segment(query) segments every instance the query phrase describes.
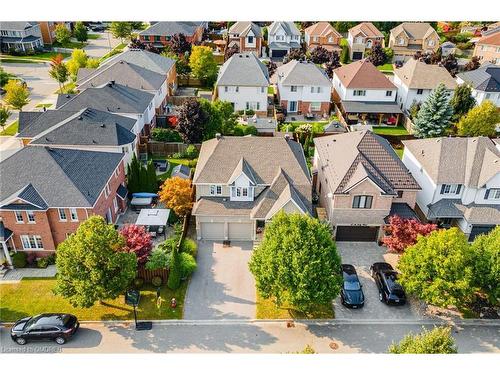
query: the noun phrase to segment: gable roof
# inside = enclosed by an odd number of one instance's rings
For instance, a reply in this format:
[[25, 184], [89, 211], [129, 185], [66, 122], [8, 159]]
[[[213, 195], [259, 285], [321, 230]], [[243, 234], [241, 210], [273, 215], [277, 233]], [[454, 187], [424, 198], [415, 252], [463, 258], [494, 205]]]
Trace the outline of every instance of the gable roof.
[[2, 205], [7, 205], [17, 198], [41, 206], [43, 210], [49, 207], [93, 207], [105, 185], [115, 170], [122, 161], [123, 154], [65, 149], [53, 149], [46, 147], [25, 147], [0, 163], [0, 173], [3, 177], [0, 181], [0, 201]]
[[361, 89], [394, 89], [397, 87], [367, 59], [363, 59], [340, 67], [334, 70], [334, 73], [346, 88]]
[[233, 172], [233, 173], [227, 182], [227, 184], [233, 184], [243, 173], [248, 179], [252, 185], [257, 185], [257, 182], [252, 171], [252, 169], [248, 162], [246, 161], [244, 157], [241, 157], [241, 158]]
[[471, 137], [467, 138], [449, 137], [412, 140], [403, 141], [404, 145], [419, 162], [433, 181], [437, 184], [449, 183], [450, 184], [463, 184], [470, 187], [477, 188], [481, 188], [490, 179], [496, 174], [500, 172], [500, 151], [496, 148], [494, 143], [487, 137]]
[[316, 138], [314, 140], [317, 151], [323, 164], [324, 172], [332, 191], [336, 194], [344, 194], [355, 185], [368, 178], [386, 194], [396, 195], [396, 190], [405, 189], [420, 189], [419, 185], [396, 154], [387, 140], [367, 130], [359, 131]]
[[14, 31], [25, 30], [37, 25], [37, 22], [27, 21], [1, 21], [0, 25], [0, 29], [3, 30], [10, 30]]
[[325, 72], [313, 63], [309, 62], [303, 62], [295, 60], [291, 60], [291, 61], [277, 68], [278, 74], [281, 78], [280, 83], [284, 85], [306, 85], [327, 86], [331, 87], [332, 84]]
[[500, 29], [497, 29], [497, 30], [479, 39], [476, 43], [476, 45], [480, 44], [489, 45], [500, 46]]
[[281, 26], [287, 35], [298, 35], [300, 36], [301, 34], [294, 22], [290, 21], [274, 21], [269, 27], [269, 33], [270, 35], [274, 34], [278, 31]]
[[59, 108], [66, 103], [76, 96], [78, 94], [58, 94], [57, 97], [55, 107], [57, 109]]
[[486, 64], [475, 70], [461, 73], [457, 74], [457, 77], [461, 78], [465, 82], [471, 85], [474, 89], [487, 92], [500, 92], [500, 67], [492, 64]]
[[105, 66], [113, 64], [117, 61], [121, 60], [161, 74], [167, 74], [174, 66], [176, 62], [172, 59], [149, 51], [138, 49], [129, 49], [106, 60], [101, 66]]
[[364, 34], [366, 37], [371, 38], [382, 38], [385, 36], [370, 22], [363, 22], [349, 29], [348, 32], [353, 35], [360, 33]]
[[324, 21], [322, 21], [314, 24], [305, 29], [304, 32], [309, 35], [316, 36], [325, 37], [330, 34], [332, 33], [339, 38], [343, 36], [328, 22]]
[[425, 63], [411, 58], [402, 67], [394, 70], [394, 72], [407, 87], [415, 89], [435, 89], [439, 84], [443, 83], [447, 89], [452, 90], [458, 85], [450, 74], [444, 67]]
[[269, 86], [269, 78], [267, 68], [253, 53], [237, 53], [230, 57], [223, 65], [220, 69], [216, 85], [247, 86]]
[[260, 27], [256, 24], [252, 22], [246, 21], [238, 21], [233, 24], [229, 29], [229, 33], [232, 34], [239, 34], [239, 36], [246, 36], [251, 29], [255, 37], [261, 37], [262, 35]]
[[184, 34], [185, 36], [189, 36], [193, 35], [198, 27], [205, 27], [206, 23], [204, 22], [173, 22], [169, 21], [167, 22], [157, 22], [153, 24], [149, 27], [138, 34], [143, 35], [153, 35], [168, 36], [172, 36], [176, 34]]
[[410, 39], [418, 40], [423, 39], [436, 32], [429, 23], [425, 22], [405, 22], [391, 29], [390, 33], [396, 36], [402, 32], [406, 34]]

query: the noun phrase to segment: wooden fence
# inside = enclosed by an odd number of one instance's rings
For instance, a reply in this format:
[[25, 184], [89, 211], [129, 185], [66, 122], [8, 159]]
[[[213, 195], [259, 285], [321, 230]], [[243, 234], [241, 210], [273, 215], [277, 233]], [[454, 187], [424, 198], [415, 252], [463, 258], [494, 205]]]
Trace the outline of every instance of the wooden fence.
[[177, 80], [178, 78], [178, 85], [181, 86], [187, 86], [202, 87], [204, 86], [201, 80], [196, 78], [189, 75], [178, 75]]
[[137, 277], [142, 278], [145, 282], [150, 283], [154, 277], [158, 276], [162, 278], [164, 284], [165, 284], [168, 278], [168, 269], [164, 269], [150, 270], [144, 268], [144, 266], [139, 266], [138, 269]]
[[[154, 155], [163, 156], [168, 156], [172, 155], [176, 153], [184, 153], [189, 145], [184, 143], [170, 142], [165, 142], [149, 141], [147, 146], [148, 152]], [[198, 151], [201, 149], [201, 144], [194, 144]]]

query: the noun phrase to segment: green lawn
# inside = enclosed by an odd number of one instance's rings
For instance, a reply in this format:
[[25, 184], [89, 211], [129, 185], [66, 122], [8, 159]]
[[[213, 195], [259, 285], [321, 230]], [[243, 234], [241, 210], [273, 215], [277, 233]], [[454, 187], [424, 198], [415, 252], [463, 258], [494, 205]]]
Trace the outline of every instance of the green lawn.
[[160, 159], [165, 159], [169, 162], [169, 166], [168, 171], [162, 174], [158, 175], [157, 174], [157, 178], [162, 181], [164, 181], [169, 178], [171, 174], [174, 167], [180, 164], [187, 165], [189, 165], [190, 160], [188, 159], [164, 158], [166, 157], [160, 156], [152, 156], [151, 159], [162, 160]]
[[334, 313], [332, 304], [322, 305], [316, 305], [310, 313], [303, 312], [296, 309], [292, 306], [286, 304], [278, 308], [272, 299], [263, 299], [257, 292], [256, 311], [256, 318], [259, 319], [334, 319]]
[[35, 108], [49, 108], [54, 104], [50, 103], [40, 103], [36, 105]]
[[32, 55], [22, 56], [18, 56], [2, 55], [1, 60], [3, 62], [12, 62], [12, 61], [9, 60], [14, 60], [13, 62], [20, 62], [23, 60], [23, 62], [36, 62], [36, 60], [40, 60], [49, 61], [55, 56], [59, 55], [59, 54], [63, 55], [64, 58], [68, 57], [71, 55], [69, 53], [47, 52], [42, 52]]
[[100, 58], [100, 61], [103, 61], [112, 56], [122, 52], [124, 48], [125, 48], [127, 44], [126, 43], [122, 43], [116, 46], [116, 47], [106, 54]]
[[62, 44], [57, 42], [53, 43], [53, 47], [58, 47], [72, 49], [81, 49], [86, 46], [87, 43], [85, 42], [73, 41], [69, 41], [69, 42]]
[[4, 130], [0, 132], [0, 136], [12, 136], [16, 134], [17, 134], [18, 130], [19, 123], [18, 120], [13, 121], [11, 124], [4, 128]]
[[393, 67], [392, 63], [386, 63], [388, 64], [384, 64], [376, 67], [380, 71], [391, 72], [393, 71]]
[[21, 63], [28, 64], [37, 63], [37, 61], [17, 58], [2, 58], [4, 57], [0, 58], [0, 63]]
[[68, 82], [70, 83], [66, 83], [62, 88], [55, 91], [55, 94], [70, 94], [75, 92], [76, 87], [76, 83], [74, 82]]
[[400, 159], [402, 159], [404, 150], [404, 148], [395, 148], [394, 150]]
[[87, 36], [89, 41], [90, 40], [95, 40], [100, 38], [102, 36], [99, 34], [94, 34], [90, 33]]
[[384, 135], [400, 136], [405, 135], [409, 135], [409, 134], [406, 129], [402, 126], [393, 127], [385, 126], [381, 126], [379, 127], [373, 127], [373, 131], [375, 134]]
[[[45, 312], [62, 312], [74, 314], [81, 320], [128, 320], [133, 319], [133, 308], [125, 304], [123, 295], [113, 300], [108, 300], [101, 304], [97, 302], [92, 308], [73, 308], [68, 301], [59, 296], [54, 295], [52, 291], [56, 284], [56, 278], [23, 279], [20, 283], [6, 284], [0, 284], [0, 321], [11, 322], [23, 317]], [[162, 306], [158, 309], [156, 303], [156, 288], [145, 285], [141, 291], [141, 300], [137, 310], [138, 319], [158, 320], [163, 319], [182, 319], [183, 313], [183, 303], [188, 283], [184, 281], [176, 292], [172, 291], [165, 286], [161, 287]], [[176, 298], [178, 306], [174, 309], [170, 308], [169, 303], [172, 297]]]

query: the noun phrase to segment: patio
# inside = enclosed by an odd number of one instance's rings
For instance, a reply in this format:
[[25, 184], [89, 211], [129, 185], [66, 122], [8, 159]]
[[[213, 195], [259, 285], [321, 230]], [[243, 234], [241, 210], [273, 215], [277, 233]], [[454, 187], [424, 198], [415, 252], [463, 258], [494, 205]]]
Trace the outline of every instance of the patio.
[[343, 101], [341, 104], [342, 112], [348, 123], [350, 125], [358, 123], [362, 123], [366, 125], [381, 126], [385, 125], [390, 126], [397, 126], [402, 118], [404, 117], [402, 111], [396, 103], [390, 102], [367, 102]]

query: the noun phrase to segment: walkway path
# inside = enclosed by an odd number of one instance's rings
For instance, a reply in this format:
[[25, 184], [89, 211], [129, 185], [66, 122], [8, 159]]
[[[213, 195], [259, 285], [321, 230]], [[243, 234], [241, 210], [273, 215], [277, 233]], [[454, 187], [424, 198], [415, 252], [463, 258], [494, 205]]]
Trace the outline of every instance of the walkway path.
[[54, 277], [56, 274], [56, 265], [50, 265], [46, 268], [21, 268], [10, 270], [4, 275], [2, 279], [0, 279], [0, 283], [13, 283], [20, 282], [24, 278], [41, 278]]

